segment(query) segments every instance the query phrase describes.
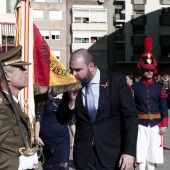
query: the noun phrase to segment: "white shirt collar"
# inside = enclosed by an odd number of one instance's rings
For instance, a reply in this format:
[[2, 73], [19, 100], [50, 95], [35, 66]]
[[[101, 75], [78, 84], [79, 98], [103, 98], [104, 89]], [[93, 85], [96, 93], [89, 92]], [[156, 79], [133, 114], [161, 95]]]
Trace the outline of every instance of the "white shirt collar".
[[[14, 95], [13, 98], [17, 104], [19, 101]], [[8, 92], [7, 92], [3, 90], [2, 91], [9, 95]]]
[[94, 77], [91, 81], [92, 84], [99, 84], [100, 82], [100, 71], [96, 66], [97, 70], [96, 73]]

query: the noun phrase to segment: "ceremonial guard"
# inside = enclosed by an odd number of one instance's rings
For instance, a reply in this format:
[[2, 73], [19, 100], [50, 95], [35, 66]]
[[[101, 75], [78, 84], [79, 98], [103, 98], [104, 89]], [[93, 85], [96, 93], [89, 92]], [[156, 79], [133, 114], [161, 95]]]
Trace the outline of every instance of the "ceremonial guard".
[[[0, 54], [0, 94], [0, 170], [20, 170], [27, 169], [26, 166], [27, 164], [30, 170], [36, 161], [37, 155], [30, 153], [30, 145], [29, 124], [29, 120], [28, 116], [24, 113], [19, 105], [18, 96], [19, 92], [28, 85], [28, 72], [24, 66], [31, 64], [21, 60], [21, 53], [22, 47], [20, 45], [4, 53]], [[24, 153], [22, 149], [26, 147], [28, 149], [27, 151], [28, 155], [24, 156]], [[36, 155], [32, 156], [29, 155]]]
[[156, 60], [151, 53], [152, 47], [152, 40], [149, 36], [145, 40], [145, 48], [147, 52], [141, 56], [137, 66], [140, 70], [142, 74], [142, 78], [141, 78], [140, 82], [135, 83], [132, 85], [132, 89], [134, 92], [134, 97], [138, 114], [138, 121], [139, 123], [138, 130], [137, 149], [136, 158], [138, 165], [139, 170], [145, 170], [147, 166], [148, 170], [156, 170], [156, 164], [160, 164], [164, 162], [163, 153], [163, 136], [168, 126], [168, 115], [167, 98], [166, 100], [167, 95], [163, 86], [160, 82], [156, 82], [153, 77], [157, 72], [156, 68], [157, 64]]

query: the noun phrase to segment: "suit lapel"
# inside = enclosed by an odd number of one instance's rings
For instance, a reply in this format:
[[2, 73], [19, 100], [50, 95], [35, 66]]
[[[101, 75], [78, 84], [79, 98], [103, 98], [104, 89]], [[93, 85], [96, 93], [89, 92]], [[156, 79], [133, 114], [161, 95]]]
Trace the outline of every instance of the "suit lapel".
[[107, 105], [108, 106], [109, 106], [110, 100], [110, 94], [111, 96], [110, 91], [111, 93], [110, 88], [110, 80], [105, 71], [101, 70], [100, 71], [100, 78], [99, 91], [99, 95], [98, 108], [96, 117], [95, 121], [98, 121], [100, 118], [101, 114], [105, 111]]

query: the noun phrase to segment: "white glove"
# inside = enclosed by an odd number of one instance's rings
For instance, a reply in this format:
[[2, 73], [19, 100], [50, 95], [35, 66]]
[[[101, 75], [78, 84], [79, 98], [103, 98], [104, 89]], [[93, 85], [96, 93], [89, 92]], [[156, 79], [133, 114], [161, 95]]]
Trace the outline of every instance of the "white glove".
[[34, 155], [29, 156], [25, 156], [23, 155], [19, 156], [19, 166], [18, 170], [23, 170], [32, 169], [35, 164], [38, 164], [38, 157], [36, 152]]

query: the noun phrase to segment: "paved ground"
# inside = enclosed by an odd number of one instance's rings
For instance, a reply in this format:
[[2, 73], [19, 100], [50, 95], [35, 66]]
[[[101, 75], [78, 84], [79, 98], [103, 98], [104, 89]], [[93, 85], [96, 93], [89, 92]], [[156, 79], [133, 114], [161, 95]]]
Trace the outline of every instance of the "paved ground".
[[[163, 164], [158, 165], [158, 170], [170, 170], [170, 129], [167, 129], [167, 132], [164, 136], [164, 159], [165, 163]], [[170, 125], [170, 109], [169, 111], [169, 127]]]
[[[170, 170], [170, 129], [167, 129], [167, 132], [164, 137], [164, 159], [165, 163], [163, 164], [158, 165], [158, 166], [157, 170]], [[71, 151], [70, 156], [70, 170], [75, 170], [75, 168], [73, 164], [72, 153]], [[170, 117], [169, 119], [169, 127], [170, 125]], [[169, 111], [169, 117], [170, 115], [170, 109]]]

